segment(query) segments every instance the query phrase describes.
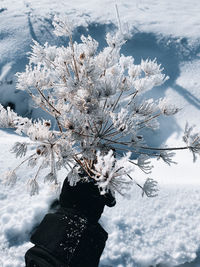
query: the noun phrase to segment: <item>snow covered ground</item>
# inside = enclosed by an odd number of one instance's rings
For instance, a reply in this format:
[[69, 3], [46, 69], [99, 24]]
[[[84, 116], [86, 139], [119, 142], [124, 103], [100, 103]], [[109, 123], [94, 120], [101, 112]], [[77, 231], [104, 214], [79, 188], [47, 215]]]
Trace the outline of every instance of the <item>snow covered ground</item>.
[[[157, 57], [158, 62], [165, 68], [165, 73], [171, 77], [162, 88], [155, 88], [150, 95], [155, 98], [166, 96], [183, 109], [174, 117], [160, 121], [161, 129], [158, 133], [154, 134], [149, 133], [149, 142], [155, 145], [162, 145], [165, 141], [169, 145], [182, 145], [181, 138], [186, 120], [200, 129], [200, 19], [199, 15], [200, 1], [196, 0], [168, 1], [149, 0], [121, 1], [94, 0], [86, 1], [64, 1], [30, 0], [0, 0], [0, 103], [7, 105], [13, 105], [18, 113], [34, 117], [41, 116], [40, 112], [29, 105], [29, 100], [26, 94], [15, 90], [15, 73], [23, 70], [27, 61], [27, 54], [33, 39], [43, 43], [47, 41], [52, 44], [64, 44], [65, 40], [61, 38], [57, 39], [53, 34], [52, 21], [53, 15], [62, 13], [77, 18], [77, 25], [82, 25], [86, 19], [88, 26], [88, 32], [104, 45], [105, 32], [113, 28], [116, 22], [115, 3], [117, 3], [121, 19], [129, 24], [129, 29], [133, 32], [133, 36], [125, 45], [122, 52], [126, 55], [134, 55], [136, 63], [143, 59]], [[127, 267], [159, 266], [200, 267], [200, 261], [200, 179], [199, 175], [200, 165], [200, 160], [193, 165], [192, 156], [189, 152], [178, 152], [175, 159], [179, 164], [171, 167], [154, 160], [155, 168], [150, 176], [158, 180], [160, 188], [159, 196], [152, 199], [142, 198], [141, 193], [137, 187], [132, 188], [130, 200], [125, 200], [118, 196], [116, 208], [106, 209], [101, 222], [109, 233], [109, 238], [101, 262], [101, 266]], [[25, 252], [31, 245], [28, 240], [33, 227], [42, 219], [55, 195], [52, 190], [43, 186], [39, 196], [29, 197], [26, 191], [26, 182], [33, 173], [25, 168], [21, 168], [18, 174], [20, 178], [18, 184], [12, 189], [5, 187], [1, 180], [5, 171], [16, 166], [18, 162], [10, 152], [10, 148], [17, 140], [25, 138], [17, 136], [12, 130], [0, 130], [0, 166], [1, 170], [0, 181], [0, 267], [24, 267], [23, 256]], [[79, 27], [74, 38], [78, 40], [81, 33], [88, 33], [83, 27]], [[135, 171], [134, 177], [141, 178], [143, 174]], [[67, 173], [60, 173], [61, 181]]]
[[[199, 204], [200, 200], [200, 188], [199, 181], [195, 180], [195, 176], [199, 169], [199, 164], [192, 165], [191, 161], [187, 159], [190, 155], [180, 155], [175, 158], [180, 161], [179, 165], [173, 167], [169, 167], [155, 163], [155, 170], [151, 176], [158, 178], [160, 190], [158, 197], [150, 199], [141, 196], [141, 191], [135, 186], [130, 190], [131, 198], [127, 200], [119, 196], [117, 198], [117, 205], [113, 208], [106, 208], [105, 212], [101, 220], [102, 224], [109, 233], [109, 237], [105, 251], [102, 257], [101, 267], [106, 266], [126, 267], [155, 266], [182, 266], [200, 266], [199, 252], [200, 236], [200, 208]], [[1, 180], [0, 199], [1, 204], [0, 213], [0, 266], [7, 267], [23, 267], [23, 257], [26, 250], [32, 246], [28, 240], [32, 230], [43, 217], [48, 210], [50, 204], [57, 195], [50, 188], [43, 185], [39, 195], [30, 197], [26, 190], [26, 184], [29, 178], [33, 175], [34, 171], [30, 169], [22, 168], [18, 172], [19, 181], [13, 189], [5, 186]], [[1, 174], [5, 172], [10, 168], [12, 169], [20, 163], [20, 159], [16, 160], [9, 150], [15, 142], [25, 137], [19, 137], [11, 130], [0, 130], [0, 146], [1, 152], [0, 156]], [[60, 174], [61, 181], [67, 175], [64, 172]], [[136, 172], [133, 176], [138, 177], [142, 173]], [[180, 264], [193, 261], [188, 265], [182, 265]]]

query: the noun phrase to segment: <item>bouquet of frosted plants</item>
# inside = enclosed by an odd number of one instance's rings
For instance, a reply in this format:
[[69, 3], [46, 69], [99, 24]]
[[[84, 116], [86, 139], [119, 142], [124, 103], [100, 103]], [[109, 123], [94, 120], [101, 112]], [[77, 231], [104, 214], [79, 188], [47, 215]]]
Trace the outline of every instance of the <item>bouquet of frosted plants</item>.
[[[49, 172], [43, 180], [59, 184], [57, 173], [62, 167], [71, 170], [68, 176], [71, 185], [75, 185], [81, 178], [79, 174], [80, 167], [87, 175], [88, 179], [94, 179], [98, 185], [102, 195], [109, 190], [114, 194], [115, 191], [125, 195], [131, 183], [135, 181], [133, 169], [137, 167], [147, 174], [152, 170], [150, 158], [155, 157], [163, 160], [168, 164], [173, 163], [172, 158], [174, 154], [173, 150], [182, 149], [188, 149], [193, 153], [194, 161], [200, 152], [200, 135], [193, 133], [193, 128], [186, 125], [185, 132], [183, 139], [186, 145], [178, 148], [154, 148], [147, 145], [141, 131], [147, 128], [155, 130], [159, 129], [158, 117], [173, 115], [178, 112], [177, 108], [163, 99], [156, 100], [150, 99], [144, 99], [143, 94], [154, 87], [162, 85], [168, 78], [162, 73], [163, 69], [157, 64], [156, 60], [142, 60], [140, 64], [134, 64], [134, 59], [130, 56], [126, 57], [119, 52], [126, 39], [120, 30], [112, 35], [108, 33], [106, 37], [107, 45], [102, 51], [97, 52], [98, 42], [91, 37], [81, 36], [81, 43], [74, 42], [72, 38], [73, 25], [66, 20], [57, 18], [54, 19], [55, 34], [59, 36], [68, 36], [69, 40], [68, 46], [57, 47], [46, 44], [42, 46], [34, 41], [29, 62], [24, 73], [17, 73], [18, 80], [17, 89], [26, 90], [36, 105], [44, 110], [52, 116], [56, 122], [57, 127], [52, 127], [51, 122], [43, 119], [33, 120], [19, 116], [9, 108], [5, 109], [0, 104], [0, 127], [15, 127], [18, 134], [24, 134], [29, 137], [30, 142], [16, 143], [12, 150], [16, 157], [25, 157], [18, 167], [7, 174], [7, 183], [13, 185], [17, 180], [16, 170], [22, 164], [37, 168], [35, 177], [28, 181], [31, 195], [39, 192], [38, 179], [41, 169], [48, 168]], [[142, 193], [150, 197], [157, 195], [157, 182], [148, 177], [143, 186], [135, 182], [142, 190]], [[34, 153], [26, 157], [28, 146], [34, 148]], [[134, 159], [130, 158], [134, 154]]]

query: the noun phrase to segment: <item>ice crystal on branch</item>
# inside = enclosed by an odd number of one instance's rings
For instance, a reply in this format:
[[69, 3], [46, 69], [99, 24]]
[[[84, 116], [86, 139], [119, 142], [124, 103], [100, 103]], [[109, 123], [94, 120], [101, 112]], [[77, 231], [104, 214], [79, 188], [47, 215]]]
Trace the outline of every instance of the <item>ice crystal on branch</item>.
[[171, 159], [175, 156], [175, 153], [173, 152], [165, 151], [161, 151], [157, 158], [157, 160], [161, 159], [166, 163], [169, 165], [174, 164], [176, 164], [176, 162]]
[[15, 172], [16, 171], [8, 171], [5, 175], [5, 184], [12, 187], [14, 184], [15, 186], [15, 184], [17, 180], [17, 176]]
[[113, 154], [113, 151], [110, 150], [105, 156], [101, 155], [99, 151], [97, 154], [97, 162], [94, 166], [94, 170], [93, 172], [95, 175], [94, 179], [96, 180], [101, 192], [101, 194], [104, 194], [110, 190], [110, 192], [114, 194], [115, 191], [123, 195], [129, 189], [132, 182], [128, 179], [127, 174], [128, 174], [130, 170], [126, 167], [127, 168], [123, 167], [131, 155], [129, 154], [122, 158], [117, 160], [116, 159]]
[[22, 157], [26, 155], [27, 149], [27, 144], [25, 143], [16, 142], [11, 151], [11, 152], [16, 154], [16, 158], [18, 157]]
[[38, 194], [39, 194], [39, 186], [36, 180], [37, 179], [31, 179], [30, 181], [29, 179], [28, 186], [28, 190], [31, 196]]
[[189, 127], [188, 122], [185, 127], [185, 131], [184, 133], [183, 140], [187, 145], [189, 150], [192, 152], [193, 156], [193, 161], [195, 162], [197, 159], [197, 155], [200, 155], [200, 134], [198, 133], [193, 133], [194, 127]]
[[150, 178], [147, 178], [147, 179], [144, 184], [142, 188], [143, 192], [142, 191], [142, 195], [143, 197], [145, 193], [148, 197], [155, 197], [159, 194], [156, 193], [159, 191], [157, 187], [157, 181], [154, 180]]
[[[78, 171], [84, 171], [88, 178], [96, 181], [102, 194], [109, 190], [114, 193], [116, 191], [124, 195], [126, 190], [130, 188], [131, 178], [130, 174], [135, 168], [139, 168], [146, 173], [150, 173], [152, 166], [150, 161], [151, 157], [161, 158], [168, 164], [173, 163], [172, 159], [173, 153], [169, 150], [175, 150], [180, 148], [153, 148], [146, 145], [146, 141], [142, 133], [144, 129], [149, 128], [156, 131], [159, 127], [158, 118], [162, 116], [174, 115], [179, 110], [173, 104], [163, 100], [144, 99], [144, 92], [150, 90], [155, 86], [160, 86], [168, 79], [163, 72], [163, 68], [154, 60], [141, 60], [140, 64], [134, 64], [134, 57], [121, 55], [120, 50], [125, 41], [126, 43], [124, 29], [119, 21], [120, 29], [115, 33], [106, 35], [107, 46], [98, 53], [98, 42], [90, 36], [81, 36], [81, 43], [73, 42], [73, 31], [79, 25], [66, 19], [55, 17], [54, 24], [56, 36], [68, 36], [68, 45], [60, 47], [51, 46], [47, 43], [42, 45], [34, 41], [28, 64], [25, 71], [17, 74], [18, 81], [17, 88], [21, 90], [26, 90], [32, 98], [34, 103], [52, 116], [57, 124], [57, 129], [52, 129], [51, 122], [42, 119], [35, 121], [19, 116], [8, 107], [6, 111], [0, 104], [0, 127], [10, 127], [15, 128], [17, 133], [26, 135], [30, 138], [30, 143], [16, 143], [12, 150], [18, 157], [25, 157], [22, 163], [26, 163], [31, 167], [39, 167], [34, 179], [29, 182], [29, 187], [31, 194], [39, 193], [39, 186], [37, 180], [42, 168], [50, 168], [44, 180], [53, 182], [58, 186], [57, 173], [62, 167], [70, 170], [69, 179], [72, 186], [81, 178]], [[199, 135], [192, 133], [192, 129], [187, 127], [185, 133], [184, 140], [188, 146], [181, 148], [191, 150], [195, 159], [200, 150]], [[148, 179], [141, 189], [148, 196], [152, 196], [156, 193], [154, 180]], [[30, 156], [26, 156], [27, 146], [35, 152]], [[15, 174], [10, 173], [11, 180], [16, 180]], [[79, 166], [79, 170], [72, 169], [74, 165]], [[135, 159], [131, 159], [132, 152]]]

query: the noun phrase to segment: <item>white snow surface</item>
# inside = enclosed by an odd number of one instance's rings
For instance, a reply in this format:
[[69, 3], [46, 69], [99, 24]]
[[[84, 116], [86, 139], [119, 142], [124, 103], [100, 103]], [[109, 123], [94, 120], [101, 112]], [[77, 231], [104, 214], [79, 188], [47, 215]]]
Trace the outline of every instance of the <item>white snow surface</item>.
[[[157, 133], [147, 133], [151, 144], [159, 146], [166, 142], [170, 146], [183, 145], [181, 138], [186, 121], [197, 126], [200, 131], [200, 19], [199, 15], [200, 5], [200, 0], [176, 0], [172, 1], [162, 0], [154, 0], [114, 1], [102, 0], [84, 1], [78, 0], [74, 1], [20, 0], [0, 0], [0, 103], [6, 104], [13, 103], [17, 112], [31, 116], [35, 118], [44, 114], [30, 106], [30, 101], [26, 94], [15, 90], [15, 81], [14, 74], [18, 71], [23, 71], [27, 60], [27, 56], [33, 38], [41, 43], [64, 44], [65, 40], [56, 38], [53, 34], [52, 19], [55, 14], [67, 14], [72, 17], [76, 17], [76, 25], [82, 25], [86, 19], [88, 26], [88, 33], [101, 42], [108, 31], [117, 23], [115, 6], [117, 2], [121, 20], [128, 23], [133, 36], [124, 47], [122, 52], [126, 55], [134, 55], [136, 63], [143, 59], [157, 57], [158, 62], [164, 66], [166, 74], [170, 76], [170, 80], [161, 88], [156, 88], [146, 96], [156, 98], [166, 96], [183, 109], [176, 116], [160, 120], [161, 130]], [[117, 195], [117, 205], [113, 208], [106, 208], [101, 220], [101, 223], [109, 233], [109, 238], [101, 260], [100, 267], [110, 266], [117, 267], [169, 266], [190, 267], [200, 267], [200, 179], [199, 175], [200, 165], [200, 158], [196, 163], [192, 163], [192, 156], [188, 151], [177, 152], [175, 159], [179, 164], [170, 167], [158, 160], [153, 161], [155, 167], [150, 177], [158, 180], [160, 189], [158, 197], [149, 199], [141, 196], [140, 189], [133, 185], [130, 193], [131, 197], [128, 201]], [[14, 131], [0, 129], [0, 166], [1, 170], [0, 179], [0, 267], [24, 267], [24, 255], [26, 250], [32, 246], [29, 239], [32, 230], [42, 219], [56, 195], [49, 186], [43, 185], [38, 196], [30, 197], [26, 190], [26, 182], [36, 171], [23, 167], [18, 171], [19, 181], [14, 188], [4, 187], [3, 182], [3, 175], [8, 169], [12, 169], [20, 163], [20, 159], [16, 160], [10, 150], [14, 143], [25, 138], [17, 136]], [[136, 170], [132, 175], [137, 179], [144, 179], [144, 175]], [[79, 28], [75, 36], [78, 40], [81, 33], [87, 33], [83, 28]], [[60, 182], [66, 177], [67, 173], [60, 172]]]
[[[193, 177], [199, 166], [194, 165], [188, 160], [184, 162], [182, 155], [176, 156], [183, 168], [173, 175], [173, 171], [177, 167], [165, 167], [157, 163], [155, 166], [156, 171], [154, 175], [158, 175], [159, 185], [160, 190], [157, 198], [150, 198], [142, 197], [140, 189], [134, 185], [130, 192], [130, 199], [124, 199], [120, 196], [117, 196], [117, 205], [113, 208], [106, 208], [101, 220], [101, 223], [108, 232], [109, 236], [106, 248], [101, 259], [101, 267], [106, 266], [127, 267], [146, 266], [162, 264], [158, 266], [183, 266], [180, 264], [197, 260], [200, 241], [200, 209], [199, 205], [200, 199], [200, 186], [199, 181], [190, 181], [187, 176]], [[17, 173], [19, 178], [18, 182], [13, 188], [7, 187], [3, 184], [3, 175], [9, 168], [13, 168], [20, 163], [20, 159], [16, 160], [10, 150], [14, 142], [24, 139], [24, 137], [20, 137], [10, 130], [0, 130], [0, 161], [1, 167], [0, 188], [0, 266], [7, 267], [20, 267], [24, 266], [24, 254], [32, 245], [29, 241], [30, 234], [33, 229], [41, 220], [48, 210], [50, 204], [56, 197], [55, 192], [51, 190], [51, 186], [43, 185], [39, 195], [30, 197], [26, 189], [26, 184], [29, 178], [33, 175], [34, 171], [25, 167], [20, 169]], [[60, 175], [61, 182], [66, 175], [63, 171]], [[169, 178], [164, 182], [161, 180], [164, 178], [162, 172]], [[136, 171], [133, 176], [139, 177], [140, 173]], [[189, 266], [200, 266], [193, 263]], [[181, 179], [175, 178], [182, 174]], [[189, 170], [186, 176], [183, 172]]]

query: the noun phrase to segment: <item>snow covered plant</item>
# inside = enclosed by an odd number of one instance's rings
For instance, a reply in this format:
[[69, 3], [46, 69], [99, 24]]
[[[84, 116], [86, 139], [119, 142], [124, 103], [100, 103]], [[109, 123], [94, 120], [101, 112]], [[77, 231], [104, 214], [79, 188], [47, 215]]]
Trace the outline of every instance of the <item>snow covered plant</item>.
[[[34, 121], [30, 119], [21, 117], [9, 108], [5, 109], [0, 105], [0, 127], [14, 127], [18, 134], [25, 134], [31, 141], [27, 143], [16, 143], [12, 150], [16, 157], [25, 157], [20, 165], [26, 163], [33, 168], [37, 168], [35, 177], [29, 181], [31, 195], [39, 192], [38, 178], [43, 168], [49, 168], [49, 172], [44, 180], [58, 184], [57, 173], [61, 168], [72, 169], [68, 177], [72, 185], [82, 178], [78, 175], [81, 168], [90, 179], [96, 180], [102, 195], [108, 190], [117, 191], [123, 194], [130, 186], [130, 182], [135, 180], [133, 170], [138, 167], [148, 175], [152, 168], [150, 160], [153, 157], [164, 160], [167, 164], [173, 163], [172, 158], [174, 154], [173, 150], [182, 149], [188, 149], [192, 151], [195, 160], [200, 151], [200, 134], [193, 134], [193, 129], [187, 126], [185, 131], [184, 140], [187, 146], [178, 148], [150, 148], [141, 133], [146, 127], [156, 131], [159, 127], [157, 117], [173, 115], [178, 112], [177, 108], [163, 100], [144, 99], [144, 92], [161, 85], [169, 78], [162, 73], [163, 69], [157, 64], [156, 60], [142, 60], [140, 64], [134, 64], [134, 59], [130, 56], [126, 57], [119, 52], [125, 41], [124, 36], [121, 31], [114, 34], [108, 33], [106, 37], [107, 45], [102, 51], [97, 52], [98, 42], [91, 37], [81, 36], [81, 44], [72, 40], [74, 25], [56, 17], [54, 21], [55, 33], [59, 36], [68, 36], [69, 40], [68, 46], [62, 47], [51, 46], [47, 43], [43, 46], [34, 41], [29, 63], [26, 67], [25, 72], [17, 74], [18, 80], [17, 89], [26, 90], [32, 98], [36, 105], [51, 115], [57, 123], [57, 127], [52, 127], [51, 122], [43, 119]], [[148, 178], [143, 186], [135, 182], [148, 197], [157, 195], [156, 182], [152, 179]], [[16, 169], [8, 173], [7, 178], [8, 183], [13, 184], [17, 181]], [[27, 147], [31, 147], [32, 154], [26, 157], [27, 152]]]

